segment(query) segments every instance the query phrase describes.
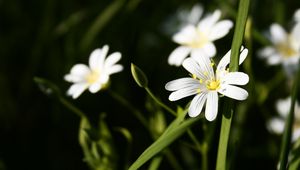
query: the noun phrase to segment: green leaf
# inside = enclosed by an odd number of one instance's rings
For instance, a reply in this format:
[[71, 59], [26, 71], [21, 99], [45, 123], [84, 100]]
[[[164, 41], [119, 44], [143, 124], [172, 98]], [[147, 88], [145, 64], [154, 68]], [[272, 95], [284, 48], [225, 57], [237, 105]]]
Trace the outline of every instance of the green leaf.
[[202, 117], [198, 117], [196, 118], [192, 118], [187, 120], [183, 122], [177, 126], [174, 126], [174, 123], [177, 124], [178, 119], [175, 119], [168, 129], [164, 132], [164, 134], [159, 137], [156, 141], [143, 152], [140, 156], [129, 168], [129, 170], [136, 170], [139, 168], [146, 162], [150, 159], [169, 145], [183, 134], [189, 128]]
[[138, 67], [132, 63], [131, 64], [131, 72], [133, 77], [135, 81], [140, 87], [145, 88], [148, 86], [148, 80], [146, 76], [142, 70]]

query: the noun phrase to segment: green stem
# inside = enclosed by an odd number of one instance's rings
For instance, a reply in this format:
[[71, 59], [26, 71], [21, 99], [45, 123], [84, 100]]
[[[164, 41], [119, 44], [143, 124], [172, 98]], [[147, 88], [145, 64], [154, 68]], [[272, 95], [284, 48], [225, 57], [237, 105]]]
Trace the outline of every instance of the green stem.
[[298, 88], [300, 79], [300, 59], [298, 62], [299, 68], [298, 66], [298, 71], [295, 77], [291, 96], [292, 98], [289, 115], [288, 116], [285, 123], [285, 127], [283, 136], [282, 140], [283, 139], [281, 147], [280, 160], [280, 170], [285, 170], [287, 167], [288, 156], [290, 147], [292, 130], [294, 119], [294, 112], [295, 104], [298, 92]]
[[189, 128], [187, 132], [192, 141], [195, 143], [197, 150], [201, 153], [202, 165], [201, 163], [202, 167], [201, 165], [202, 168], [200, 169], [204, 170], [208, 170], [208, 166], [207, 163], [208, 161], [207, 156], [207, 152], [208, 148], [207, 147], [207, 143], [205, 142], [202, 144], [199, 143], [196, 137], [190, 129]]
[[[233, 40], [231, 48], [231, 55], [229, 69], [230, 73], [238, 70], [239, 63], [239, 59], [240, 47], [241, 46], [245, 30], [246, 23], [249, 7], [250, 0], [240, 0], [239, 5], [238, 13], [236, 21], [236, 26], [235, 28]], [[217, 162], [216, 169], [219, 170], [225, 170], [226, 168], [226, 162], [228, 142], [230, 133], [230, 130], [232, 119], [234, 103], [231, 99], [227, 99], [224, 104], [225, 107], [223, 111], [222, 118], [221, 128], [219, 142], [217, 158]]]
[[141, 112], [133, 107], [127, 100], [117, 93], [116, 93], [111, 90], [108, 91], [111, 96], [116, 100], [118, 101], [129, 110], [130, 110], [133, 115], [139, 120], [144, 127], [148, 129], [148, 123], [146, 119]]
[[201, 149], [202, 157], [202, 170], [208, 170], [208, 146], [206, 142], [205, 141], [202, 145], [202, 151]]
[[85, 113], [83, 112], [71, 103], [64, 98], [60, 96], [59, 99], [60, 102], [67, 108], [73, 112], [77, 115], [82, 118], [86, 117]]
[[[113, 92], [114, 91], [108, 90], [109, 94], [116, 100], [118, 101], [134, 114], [134, 115], [142, 124], [148, 131], [152, 131], [149, 128], [148, 123], [146, 119], [141, 112], [133, 107], [127, 100], [117, 93]], [[178, 162], [169, 149], [166, 149], [165, 153], [168, 160], [173, 168], [178, 167], [177, 169], [180, 170], [182, 169], [178, 163]], [[152, 136], [152, 137], [154, 140], [156, 139]]]
[[177, 113], [169, 107], [167, 106], [158, 99], [151, 91], [147, 86], [145, 89], [152, 99], [156, 102], [163, 108], [173, 115], [176, 116], [177, 116]]

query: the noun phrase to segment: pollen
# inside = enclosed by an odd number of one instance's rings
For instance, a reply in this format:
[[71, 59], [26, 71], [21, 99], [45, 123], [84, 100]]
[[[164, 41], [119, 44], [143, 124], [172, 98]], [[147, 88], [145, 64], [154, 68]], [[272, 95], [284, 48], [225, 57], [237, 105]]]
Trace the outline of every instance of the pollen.
[[193, 79], [197, 79], [197, 76], [194, 74], [192, 74], [192, 77]]
[[201, 91], [200, 87], [198, 90], [197, 88], [197, 93], [200, 93]]
[[285, 57], [288, 58], [296, 55], [297, 53], [297, 51], [293, 49], [290, 45], [286, 44], [280, 44], [282, 45], [278, 45], [277, 48], [280, 53]]
[[99, 78], [100, 74], [98, 71], [92, 71], [88, 76], [87, 74], [86, 81], [89, 83], [87, 84], [92, 84], [96, 82]]
[[209, 41], [209, 40], [206, 34], [200, 31], [197, 31], [197, 34], [196, 34], [194, 39], [190, 42], [191, 43], [186, 44], [193, 48], [201, 48], [206, 45]]
[[206, 84], [207, 89], [210, 90], [218, 90], [220, 88], [220, 84], [219, 80], [211, 80], [213, 81], [208, 81]]

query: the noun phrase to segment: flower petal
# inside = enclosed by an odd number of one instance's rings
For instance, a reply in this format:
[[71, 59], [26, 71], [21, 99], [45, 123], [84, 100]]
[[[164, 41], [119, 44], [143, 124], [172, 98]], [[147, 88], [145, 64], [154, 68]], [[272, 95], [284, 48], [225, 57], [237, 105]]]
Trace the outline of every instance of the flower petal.
[[201, 70], [200, 71], [206, 78], [204, 79], [209, 80], [212, 78], [216, 78], [214, 76], [214, 72], [213, 68], [211, 64], [212, 63], [208, 57], [207, 56], [203, 56], [203, 52], [200, 48], [199, 50], [193, 50], [191, 54], [191, 57], [197, 61], [198, 65], [199, 65]]
[[202, 47], [204, 54], [205, 52], [205, 56], [210, 58], [215, 56], [216, 54], [216, 48], [214, 44], [210, 42], [211, 43], [207, 43], [204, 47], [203, 45], [203, 49]]
[[300, 20], [299, 23], [295, 24], [295, 25], [292, 30], [291, 33], [291, 35], [296, 42], [298, 46], [297, 46], [299, 49], [299, 45], [300, 41], [299, 43], [300, 39]]
[[287, 34], [286, 32], [279, 24], [273, 23], [270, 28], [271, 37], [270, 37], [272, 42], [275, 44], [282, 43], [280, 42], [285, 42], [287, 38]]
[[107, 68], [111, 67], [118, 62], [121, 58], [121, 53], [119, 52], [115, 52], [111, 54], [110, 54], [105, 61], [104, 66], [105, 69], [109, 69]]
[[218, 95], [216, 91], [212, 91], [207, 94], [207, 98], [205, 112], [205, 116], [208, 121], [212, 121], [216, 118], [218, 110]]
[[207, 94], [205, 93], [201, 93], [197, 95], [193, 98], [193, 99], [189, 107], [188, 115], [191, 117], [195, 117], [199, 115], [201, 112], [203, 107], [206, 100]]
[[188, 78], [182, 78], [174, 80], [169, 82], [165, 85], [165, 89], [169, 91], [174, 91], [179, 90], [185, 88], [193, 87], [196, 88], [200, 86], [199, 81], [198, 81], [195, 79], [187, 77]]
[[298, 128], [294, 129], [293, 128], [292, 141], [294, 142], [298, 140], [300, 136], [300, 129]]
[[67, 95], [69, 95], [73, 97], [73, 99], [75, 99], [79, 97], [84, 91], [85, 90], [88, 88], [88, 84], [86, 83], [76, 83], [72, 85], [67, 92]]
[[181, 31], [174, 35], [172, 39], [173, 39], [173, 41], [179, 44], [188, 44], [193, 41], [194, 38], [197, 34], [196, 27], [192, 25], [187, 25], [189, 26], [184, 27]]
[[221, 21], [215, 24], [211, 30], [208, 37], [209, 37], [209, 40], [212, 41], [219, 39], [225, 36], [233, 26], [233, 22], [229, 20], [224, 20], [222, 21]]
[[192, 74], [195, 74], [198, 78], [205, 79], [206, 76], [203, 74], [201, 69], [199, 65], [194, 58], [188, 58], [184, 60], [182, 64], [183, 67]]
[[[217, 72], [220, 71], [224, 71], [228, 65], [230, 61], [231, 50], [229, 50], [220, 61], [217, 67]], [[239, 64], [243, 63], [243, 62], [246, 58], [248, 54], [248, 49], [243, 47], [244, 46], [241, 46], [241, 50], [239, 51], [241, 51], [239, 59]]]
[[198, 31], [204, 32], [204, 33], [208, 34], [210, 30], [211, 30], [213, 26], [219, 19], [221, 15], [221, 11], [219, 10], [215, 10], [213, 14], [210, 14], [200, 21], [197, 27]]
[[[199, 4], [197, 4], [193, 6], [189, 15], [187, 19], [188, 21], [188, 23], [192, 23], [193, 24], [198, 22], [203, 12], [203, 7]], [[185, 17], [184, 19], [186, 19]]]
[[220, 93], [228, 97], [232, 98], [236, 100], [245, 100], [248, 96], [248, 92], [245, 90], [239, 87], [234, 86], [226, 84], [222, 84], [221, 88], [217, 91]]
[[168, 59], [168, 63], [171, 65], [180, 66], [185, 58], [188, 56], [191, 51], [191, 48], [184, 46], [180, 46], [176, 48], [170, 55]]
[[102, 85], [102, 84], [98, 82], [96, 83], [92, 83], [94, 84], [90, 85], [89, 90], [91, 93], [96, 93], [97, 92], [101, 89]]
[[89, 74], [90, 74], [90, 70], [86, 65], [82, 64], [78, 64], [74, 65], [71, 69], [70, 74], [65, 75], [64, 79], [69, 82], [80, 82], [85, 81], [86, 76]]
[[276, 49], [275, 48], [271, 46], [268, 46], [258, 51], [258, 56], [262, 58], [266, 58], [272, 55], [276, 52]]
[[169, 97], [170, 102], [171, 101], [174, 101], [190, 96], [198, 93], [198, 88], [190, 87], [186, 88], [184, 88], [177, 91], [171, 93]]
[[107, 67], [106, 73], [110, 75], [121, 71], [123, 70], [123, 66], [119, 64], [117, 64], [112, 66], [108, 68]]
[[274, 53], [274, 54], [268, 57], [267, 59], [267, 63], [270, 65], [276, 65], [282, 62], [282, 58], [284, 58], [278, 53]]
[[97, 70], [102, 68], [103, 67], [104, 61], [109, 49], [109, 46], [108, 45], [104, 45], [101, 50], [100, 48], [94, 50], [91, 54], [89, 60], [89, 65], [92, 70]]
[[299, 9], [295, 11], [294, 15], [294, 19], [296, 22], [300, 22], [300, 9]]
[[225, 75], [222, 79], [222, 82], [220, 83], [235, 85], [244, 85], [248, 83], [249, 81], [249, 76], [246, 74], [242, 72], [230, 72], [226, 74]]
[[268, 120], [267, 126], [268, 130], [272, 132], [272, 133], [281, 134], [283, 133], [284, 129], [284, 124], [285, 124], [283, 119], [276, 118], [272, 118], [269, 122]]
[[279, 99], [276, 103], [276, 108], [279, 114], [284, 118], [286, 118], [290, 110], [291, 104], [291, 97], [287, 97], [286, 99]]

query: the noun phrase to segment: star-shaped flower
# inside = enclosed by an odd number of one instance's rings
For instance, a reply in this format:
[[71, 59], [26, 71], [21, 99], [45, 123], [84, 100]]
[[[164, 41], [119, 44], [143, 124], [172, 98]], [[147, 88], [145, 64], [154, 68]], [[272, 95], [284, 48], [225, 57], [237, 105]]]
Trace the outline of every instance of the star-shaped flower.
[[216, 53], [216, 48], [212, 42], [223, 37], [227, 34], [234, 24], [229, 20], [225, 20], [219, 21], [221, 14], [220, 10], [216, 10], [214, 13], [207, 16], [200, 21], [197, 26], [192, 25], [188, 25], [185, 27], [178, 33], [173, 36], [173, 41], [181, 45], [175, 49], [170, 55], [168, 61], [170, 65], [180, 66], [185, 58], [194, 51], [199, 51], [197, 52], [202, 54], [196, 57], [213, 57]]
[[[199, 51], [194, 51], [191, 58], [185, 59], [182, 65], [188, 71], [193, 75], [190, 77], [182, 78], [168, 82], [165, 87], [167, 91], [174, 91], [170, 94], [169, 99], [171, 101], [175, 101], [183, 98], [188, 96], [195, 95], [189, 107], [188, 113], [190, 117], [194, 117], [198, 116], [201, 112], [204, 105], [206, 103], [205, 114], [206, 120], [212, 121], [216, 118], [218, 110], [218, 100], [219, 98], [218, 93], [225, 96], [238, 100], [245, 100], [248, 96], [247, 91], [234, 85], [244, 85], [248, 83], [249, 79], [248, 75], [244, 73], [240, 72], [228, 72], [227, 67], [230, 61], [230, 51], [221, 59], [217, 67], [215, 72], [213, 68], [214, 64], [208, 57], [201, 56], [203, 52]], [[239, 62], [241, 64], [245, 59], [248, 53], [248, 49], [242, 49]]]
[[78, 97], [87, 89], [92, 93], [95, 93], [102, 89], [106, 86], [109, 81], [110, 75], [119, 72], [123, 70], [123, 66], [119, 64], [115, 64], [121, 59], [121, 53], [115, 52], [110, 55], [106, 58], [109, 48], [108, 44], [99, 49], [95, 49], [91, 54], [89, 60], [89, 66], [82, 64], [77, 64], [73, 66], [69, 74], [65, 75], [64, 79], [69, 82], [74, 83], [67, 92], [67, 94], [72, 96], [74, 99]]
[[272, 44], [271, 46], [268, 46], [261, 50], [259, 53], [261, 56], [267, 59], [267, 63], [270, 65], [282, 64], [287, 65], [292, 65], [297, 63], [300, 56], [300, 24], [296, 24], [292, 29], [291, 33], [288, 33], [278, 24], [275, 23], [271, 25], [270, 30], [270, 40]]

